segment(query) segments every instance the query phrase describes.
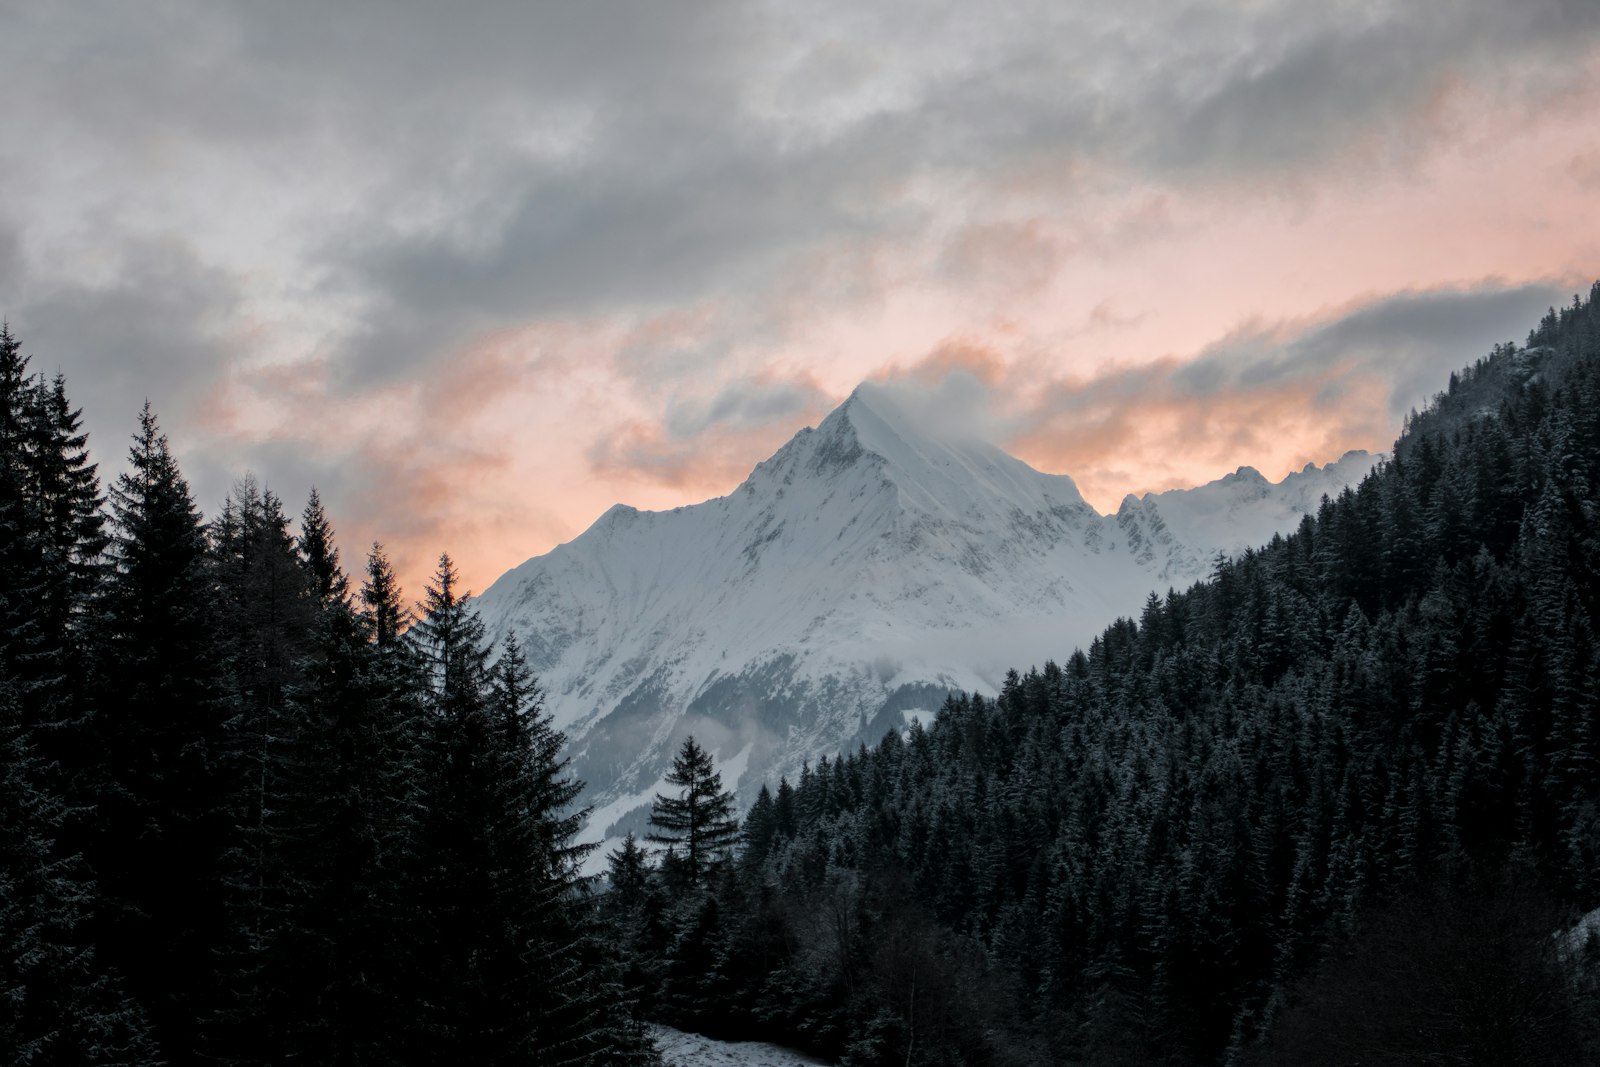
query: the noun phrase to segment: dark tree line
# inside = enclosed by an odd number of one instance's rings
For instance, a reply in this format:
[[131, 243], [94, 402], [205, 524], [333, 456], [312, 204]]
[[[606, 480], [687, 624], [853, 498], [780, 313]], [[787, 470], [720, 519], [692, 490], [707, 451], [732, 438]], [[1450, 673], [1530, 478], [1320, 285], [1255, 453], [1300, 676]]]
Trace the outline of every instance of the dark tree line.
[[652, 1061], [580, 866], [578, 791], [520, 650], [491, 648], [446, 556], [414, 618], [378, 545], [357, 588], [342, 567], [330, 523], [314, 493], [295, 528], [278, 498], [245, 478], [215, 521], [205, 523], [149, 408], [106, 498], [63, 382], [31, 375], [17, 338], [0, 328], [0, 1061], [21, 1064], [608, 1064]]
[[1083, 652], [1007, 680], [998, 698], [952, 697], [935, 720], [764, 790], [744, 820], [742, 852], [708, 872], [699, 890], [674, 884], [671, 859], [656, 870], [632, 842], [613, 858], [612, 917], [635, 981], [660, 981], [692, 953], [709, 1011], [672, 1001], [651, 1005], [658, 1016], [712, 1033], [786, 1040], [852, 1064], [1582, 1062], [1593, 1056], [1599, 948], [1554, 936], [1600, 902], [1600, 283], [1585, 300], [1547, 316], [1522, 347], [1506, 344], [1453, 378], [1424, 413], [1413, 414], [1391, 460], [1265, 548], [1218, 561], [1210, 581], [1149, 599], [1138, 619], [1118, 619]]

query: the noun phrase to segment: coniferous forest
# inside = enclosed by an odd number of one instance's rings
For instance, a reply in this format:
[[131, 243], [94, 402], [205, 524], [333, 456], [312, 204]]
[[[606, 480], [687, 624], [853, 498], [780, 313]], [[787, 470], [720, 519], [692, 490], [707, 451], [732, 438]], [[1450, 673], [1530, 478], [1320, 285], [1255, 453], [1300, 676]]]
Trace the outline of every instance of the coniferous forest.
[[103, 492], [63, 382], [31, 375], [18, 338], [0, 333], [0, 1011], [0, 1061], [21, 1064], [608, 1064], [652, 1061], [580, 865], [578, 790], [516, 644], [491, 649], [446, 555], [415, 611], [406, 604], [382, 548], [374, 544], [359, 575], [345, 572], [329, 520], [313, 493], [295, 531], [281, 501], [246, 477], [214, 520], [205, 523], [147, 405], [123, 472]]
[[1408, 423], [1391, 460], [1269, 546], [1216, 562], [1211, 580], [1158, 597], [1061, 661], [1010, 676], [998, 697], [953, 696], [933, 723], [813, 764], [739, 814], [707, 753], [684, 743], [644, 841], [628, 838], [598, 885], [581, 876], [583, 800], [520, 649], [490, 643], [447, 555], [413, 608], [378, 544], [351, 574], [315, 493], [298, 516], [246, 476], [217, 516], [203, 517], [148, 406], [120, 473], [103, 484], [63, 381], [32, 374], [20, 340], [0, 331], [0, 1060], [22, 1064], [644, 1064], [655, 1059], [643, 1022], [792, 1044], [845, 1064], [1582, 1063], [1598, 1056], [1600, 938], [1574, 933], [1600, 894], [1600, 287], [1464, 370]]

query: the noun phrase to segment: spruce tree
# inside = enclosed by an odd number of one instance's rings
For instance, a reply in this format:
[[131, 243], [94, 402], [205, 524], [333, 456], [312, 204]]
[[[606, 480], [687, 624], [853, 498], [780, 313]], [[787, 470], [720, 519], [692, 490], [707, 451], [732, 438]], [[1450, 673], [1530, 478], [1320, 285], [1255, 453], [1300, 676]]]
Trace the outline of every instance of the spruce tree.
[[301, 516], [300, 533], [296, 541], [297, 548], [309, 577], [313, 597], [318, 604], [327, 607], [343, 603], [349, 598], [349, 581], [342, 569], [331, 523], [324, 509], [318, 491], [313, 487]]
[[374, 542], [369, 553], [367, 563], [367, 575], [360, 592], [361, 605], [375, 644], [381, 649], [387, 650], [396, 646], [412, 621], [411, 615], [404, 606], [399, 585], [392, 564], [380, 543]]
[[701, 748], [691, 735], [685, 739], [666, 778], [668, 784], [679, 787], [676, 796], [656, 795], [649, 820], [654, 830], [646, 839], [676, 852], [680, 848], [685, 888], [698, 888], [709, 870], [733, 848], [739, 837], [739, 821], [733, 816], [734, 800], [732, 792], [723, 789], [720, 773], [715, 770], [711, 756]]
[[285, 695], [285, 719], [295, 727], [281, 742], [283, 808], [277, 816], [278, 879], [287, 890], [284, 913], [277, 918], [262, 986], [273, 994], [261, 1004], [271, 1009], [272, 1045], [284, 1061], [312, 1059], [351, 1064], [404, 1061], [415, 1018], [405, 978], [413, 969], [413, 951], [425, 928], [416, 918], [418, 798], [422, 739], [420, 676], [403, 644], [379, 650], [368, 622], [353, 606], [328, 520], [314, 495], [304, 514], [296, 548], [310, 610], [308, 638], [295, 685]]
[[84, 710], [81, 623], [101, 546], [98, 485], [60, 376], [49, 386], [29, 374], [19, 341], [0, 323], [0, 1058], [19, 1063], [151, 1062], [156, 1054], [144, 1013], [126, 997], [116, 971], [96, 956], [90, 924], [95, 888], [71, 813], [83, 800], [89, 760], [83, 732]]
[[161, 1061], [144, 1010], [126, 994], [121, 978], [97, 956], [87, 930], [95, 886], [79, 854], [63, 854], [60, 844], [66, 804], [49, 790], [13, 685], [0, 674], [0, 1058], [19, 1065], [85, 1064], [154, 1065]]
[[231, 711], [203, 524], [157, 420], [146, 403], [129, 456], [129, 469], [112, 485], [109, 569], [93, 610], [93, 732], [100, 759], [90, 858], [100, 888], [97, 925], [106, 962], [122, 970], [150, 1013], [163, 1054], [175, 1065], [196, 1062], [198, 1023], [214, 1006], [215, 958], [224, 934], [222, 859], [233, 823], [227, 806], [226, 727]]
[[419, 621], [410, 634], [423, 657], [429, 701], [429, 735], [422, 833], [422, 900], [427, 931], [426, 979], [420, 1005], [426, 1014], [424, 1040], [431, 1062], [507, 1063], [531, 1054], [534, 976], [520, 965], [523, 953], [532, 949], [517, 937], [521, 910], [545, 903], [505, 891], [508, 881], [526, 892], [525, 842], [507, 841], [503, 835], [513, 829], [501, 815], [515, 788], [508, 778], [514, 762], [491, 703], [489, 653], [482, 624], [460, 592], [458, 574], [445, 554], [426, 592]]
[[45, 538], [42, 508], [33, 482], [37, 466], [33, 431], [39, 421], [41, 407], [38, 383], [27, 372], [27, 358], [7, 326], [0, 323], [0, 663], [25, 706], [22, 713], [35, 721], [48, 720], [56, 709], [48, 691], [61, 668], [48, 633], [45, 608], [47, 596], [43, 544]]
[[296, 764], [305, 755], [303, 706], [297, 698], [315, 653], [317, 601], [279, 500], [248, 476], [237, 483], [211, 533], [211, 563], [218, 592], [223, 649], [232, 690], [225, 753], [233, 829], [226, 858], [226, 903], [229, 914], [228, 940], [221, 953], [224, 1000], [211, 1020], [206, 1054], [226, 1063], [271, 1063], [285, 1057], [280, 1041], [298, 982], [298, 961], [289, 947], [306, 892], [296, 860], [308, 785]]

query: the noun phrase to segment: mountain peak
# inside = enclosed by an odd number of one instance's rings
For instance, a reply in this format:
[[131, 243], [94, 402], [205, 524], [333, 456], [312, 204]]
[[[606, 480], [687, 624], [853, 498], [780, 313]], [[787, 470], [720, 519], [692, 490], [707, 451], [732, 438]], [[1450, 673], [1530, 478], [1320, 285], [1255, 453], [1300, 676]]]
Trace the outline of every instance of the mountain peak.
[[873, 453], [885, 459], [894, 459], [918, 438], [926, 436], [926, 430], [898, 403], [890, 390], [876, 383], [864, 382], [857, 386], [840, 406], [826, 418], [819, 429], [830, 429], [853, 438], [862, 450]]
[[746, 484], [754, 486], [764, 476], [778, 478], [789, 484], [801, 472], [816, 476], [851, 468], [865, 460], [886, 468], [906, 469], [918, 467], [929, 457], [945, 450], [938, 440], [943, 435], [939, 427], [927, 427], [896, 400], [891, 389], [876, 383], [862, 382], [814, 428], [802, 428], [784, 446], [757, 467]]
[[746, 795], [761, 778], [794, 772], [802, 761], [901, 726], [906, 711], [931, 716], [949, 689], [997, 689], [1002, 668], [1063, 655], [1119, 613], [1135, 612], [1151, 590], [1183, 585], [1206, 573], [1217, 550], [1235, 551], [1292, 528], [1321, 498], [1364, 470], [1351, 458], [1335, 473], [1302, 474], [1271, 492], [1255, 492], [1262, 475], [1247, 467], [1207, 487], [1125, 501], [1116, 517], [1096, 514], [1066, 476], [1043, 473], [981, 438], [981, 415], [960, 397], [894, 383], [865, 383], [813, 428], [801, 429], [730, 495], [660, 513], [612, 507], [588, 532], [500, 578], [477, 601], [492, 634], [517, 632], [545, 688], [555, 722], [573, 738], [576, 771], [596, 788], [595, 832], [637, 830], [670, 762], [671, 739], [692, 732], [729, 767], [724, 781]]
[[866, 460], [877, 467], [884, 480], [899, 488], [902, 500], [925, 511], [958, 512], [981, 508], [979, 498], [1007, 498], [1028, 510], [1058, 506], [1086, 506], [1073, 481], [1065, 475], [1043, 474], [972, 431], [963, 411], [925, 400], [921, 394], [907, 387], [864, 381], [817, 427], [811, 469], [834, 468]]

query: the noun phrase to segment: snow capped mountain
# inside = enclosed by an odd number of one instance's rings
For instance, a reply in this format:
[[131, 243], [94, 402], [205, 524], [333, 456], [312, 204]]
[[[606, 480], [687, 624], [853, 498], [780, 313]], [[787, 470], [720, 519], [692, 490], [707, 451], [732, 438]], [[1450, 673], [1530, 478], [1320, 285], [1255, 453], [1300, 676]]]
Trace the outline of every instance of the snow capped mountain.
[[589, 783], [593, 833], [637, 828], [679, 741], [690, 732], [719, 757], [725, 782], [748, 799], [761, 782], [797, 772], [802, 761], [876, 739], [914, 713], [931, 714], [951, 688], [995, 691], [1007, 669], [1063, 659], [1120, 614], [1136, 613], [1150, 590], [1185, 586], [1208, 573], [1217, 550], [1235, 552], [1293, 528], [1321, 498], [1359, 480], [1379, 458], [1355, 452], [1322, 469], [1311, 465], [1274, 486], [1249, 467], [1198, 489], [1126, 499], [1114, 517], [1095, 513], [1067, 476], [1041, 473], [989, 443], [920, 423], [885, 387], [863, 385], [817, 427], [801, 431], [727, 496], [660, 513], [615, 506], [579, 537], [504, 574], [477, 601], [492, 635], [516, 632], [545, 688], [548, 707], [571, 739], [575, 771]]

